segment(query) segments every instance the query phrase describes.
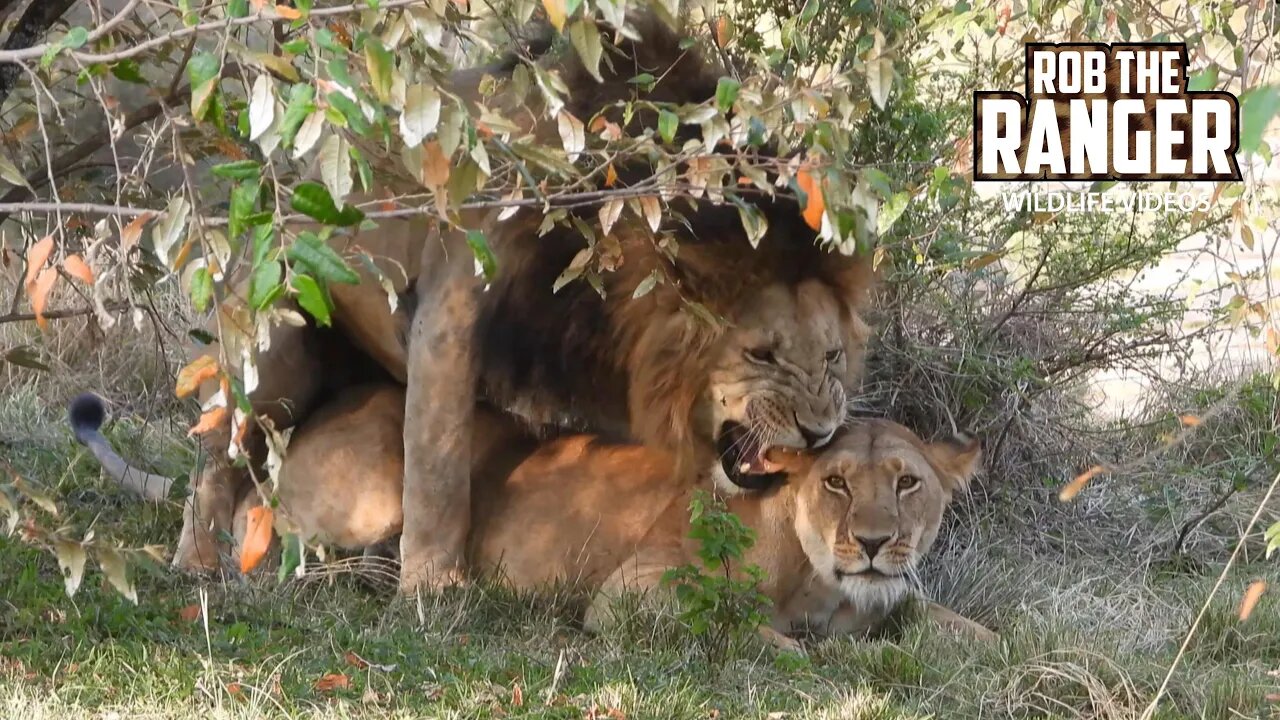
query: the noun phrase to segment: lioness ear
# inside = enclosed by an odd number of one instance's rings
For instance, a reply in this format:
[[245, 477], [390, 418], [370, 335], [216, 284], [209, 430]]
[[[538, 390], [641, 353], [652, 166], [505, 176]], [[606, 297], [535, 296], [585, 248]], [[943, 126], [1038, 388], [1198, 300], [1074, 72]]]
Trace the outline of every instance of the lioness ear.
[[770, 470], [776, 472], [784, 472], [791, 476], [802, 475], [808, 472], [814, 461], [814, 456], [802, 450], [778, 447], [774, 447], [767, 450], [765, 458], [770, 466]]
[[970, 480], [980, 466], [981, 456], [981, 440], [974, 438], [970, 439], [957, 438], [929, 443], [929, 450], [935, 466], [940, 472], [940, 478], [949, 492], [963, 491], [967, 489]]

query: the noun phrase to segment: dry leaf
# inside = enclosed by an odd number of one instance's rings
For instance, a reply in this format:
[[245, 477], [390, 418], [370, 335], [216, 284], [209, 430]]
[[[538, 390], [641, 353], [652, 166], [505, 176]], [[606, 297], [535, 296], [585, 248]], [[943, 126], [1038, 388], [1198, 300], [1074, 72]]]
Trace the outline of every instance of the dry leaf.
[[280, 17], [289, 20], [296, 20], [302, 18], [302, 13], [295, 8], [284, 5], [275, 5], [275, 13]]
[[178, 613], [179, 619], [188, 622], [196, 622], [199, 618], [201, 614], [201, 606], [198, 604], [192, 604], [179, 609]]
[[609, 163], [606, 170], [605, 186], [610, 188], [614, 187], [617, 181], [618, 177], [616, 170], [613, 164]]
[[369, 663], [352, 651], [347, 651], [344, 655], [345, 661], [350, 665], [358, 669], [364, 669], [368, 667]]
[[197, 423], [188, 430], [188, 437], [204, 434], [216, 428], [222, 423], [225, 418], [227, 411], [225, 406], [219, 406], [211, 409], [203, 413]]
[[27, 254], [27, 268], [24, 283], [30, 293], [38, 274], [43, 268], [54, 247], [54, 241], [51, 234], [32, 245]]
[[1061, 489], [1059, 495], [1060, 502], [1067, 502], [1075, 498], [1089, 481], [1100, 474], [1107, 472], [1107, 468], [1100, 465], [1096, 465], [1076, 477]]
[[729, 21], [726, 16], [722, 15], [716, 19], [714, 28], [715, 32], [715, 41], [717, 46], [722, 48], [726, 47], [731, 37]]
[[87, 556], [84, 547], [81, 543], [62, 539], [54, 539], [55, 554], [64, 578], [66, 594], [70, 597], [74, 596], [81, 583]]
[[175, 390], [176, 397], [183, 398], [190, 396], [197, 391], [202, 383], [217, 376], [219, 371], [218, 361], [211, 355], [202, 355], [181, 369], [178, 374]]
[[32, 309], [36, 317], [37, 325], [43, 330], [47, 328], [47, 320], [44, 315], [48, 297], [59, 276], [56, 270], [52, 268], [46, 268], [41, 270], [34, 283], [29, 289]]
[[72, 254], [63, 261], [63, 269], [70, 275], [88, 285], [93, 285], [95, 280], [95, 276], [92, 270], [79, 254]]
[[438, 140], [432, 140], [423, 145], [423, 159], [422, 163], [424, 184], [433, 189], [444, 186], [448, 181], [450, 173], [449, 159], [444, 154]]
[[137, 245], [140, 240], [144, 226], [156, 215], [150, 211], [137, 217], [133, 220], [121, 231], [120, 242], [122, 252], [127, 255], [130, 250]]
[[1201, 418], [1193, 414], [1184, 414], [1179, 416], [1179, 420], [1184, 427], [1197, 427], [1202, 424]]
[[513, 683], [511, 705], [515, 707], [522, 707], [524, 704], [523, 692], [519, 683]]
[[323, 676], [315, 682], [315, 689], [322, 692], [329, 692], [338, 689], [346, 689], [350, 687], [350, 680], [345, 674], [337, 673], [331, 673]]
[[1242, 598], [1238, 617], [1241, 622], [1246, 621], [1253, 611], [1259, 600], [1266, 590], [1267, 586], [1266, 582], [1262, 580], [1256, 580], [1249, 585]]
[[805, 206], [802, 211], [803, 220], [814, 230], [820, 230], [822, 226], [822, 219], [825, 209], [825, 202], [819, 181], [807, 167], [803, 167], [796, 173], [796, 181], [798, 186], [807, 196]]
[[242, 695], [242, 687], [240, 683], [234, 681], [226, 684], [225, 688], [228, 694], [234, 697]]
[[242, 547], [240, 553], [240, 569], [243, 574], [247, 574], [257, 567], [266, 555], [272, 538], [273, 520], [273, 512], [270, 507], [261, 505], [248, 509], [247, 514], [247, 523]]
[[564, 27], [567, 15], [567, 4], [565, 0], [543, 0], [543, 5], [548, 17], [548, 19], [558, 32], [562, 32]]

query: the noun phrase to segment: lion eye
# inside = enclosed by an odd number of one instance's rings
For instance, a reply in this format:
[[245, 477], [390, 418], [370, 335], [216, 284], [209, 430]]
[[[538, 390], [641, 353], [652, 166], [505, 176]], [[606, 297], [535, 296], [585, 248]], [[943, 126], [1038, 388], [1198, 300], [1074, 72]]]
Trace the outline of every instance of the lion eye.
[[919, 477], [911, 475], [904, 475], [899, 478], [897, 482], [897, 490], [900, 492], [906, 492], [914, 489], [920, 485], [922, 481]]
[[837, 364], [844, 358], [844, 351], [841, 349], [835, 349], [827, 352], [825, 356], [826, 362], [829, 364]]
[[776, 363], [776, 357], [773, 348], [769, 347], [761, 347], [759, 348], [749, 348], [745, 350], [745, 356], [749, 361], [760, 364], [772, 364]]
[[833, 492], [844, 492], [847, 488], [845, 480], [839, 476], [830, 476], [823, 479], [826, 489]]

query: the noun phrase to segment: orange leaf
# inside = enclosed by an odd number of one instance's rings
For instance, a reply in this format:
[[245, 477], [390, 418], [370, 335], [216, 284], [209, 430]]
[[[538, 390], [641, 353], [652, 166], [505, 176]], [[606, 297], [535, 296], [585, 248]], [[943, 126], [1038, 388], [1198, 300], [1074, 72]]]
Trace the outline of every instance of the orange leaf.
[[54, 247], [53, 235], [49, 235], [32, 245], [27, 254], [27, 268], [24, 283], [30, 293], [39, 273], [43, 268]]
[[555, 29], [559, 32], [563, 31], [567, 15], [567, 5], [565, 0], [541, 0], [547, 15], [548, 19]]
[[228, 694], [232, 696], [239, 696], [242, 692], [242, 686], [237, 682], [232, 682], [226, 684], [225, 688]]
[[227, 411], [225, 407], [215, 407], [210, 410], [202, 414], [197, 423], [188, 430], [188, 437], [204, 434], [220, 426], [225, 418]]
[[338, 41], [349, 50], [352, 44], [351, 38], [345, 27], [341, 24], [335, 21], [331, 21], [327, 24], [327, 28], [336, 36]]
[[337, 673], [331, 673], [323, 676], [315, 682], [315, 689], [319, 691], [326, 692], [332, 691], [336, 689], [346, 689], [350, 687], [350, 683], [349, 679], [345, 674]]
[[1267, 588], [1266, 582], [1262, 580], [1256, 580], [1250, 584], [1243, 595], [1239, 611], [1239, 620], [1242, 622], [1248, 619], [1259, 600]]
[[302, 18], [302, 13], [295, 8], [283, 5], [276, 5], [275, 8], [276, 14], [281, 17], [288, 20], [296, 20]]
[[442, 186], [448, 181], [450, 173], [449, 160], [444, 154], [438, 141], [432, 140], [423, 145], [423, 178], [426, 185], [430, 188], [437, 188]]
[[368, 667], [369, 663], [353, 652], [348, 650], [344, 655], [345, 661], [350, 665], [358, 669], [363, 669]]
[[519, 683], [513, 683], [512, 698], [511, 705], [515, 707], [522, 707], [524, 704], [523, 692]]
[[1106, 467], [1100, 465], [1096, 465], [1076, 477], [1061, 488], [1058, 499], [1062, 502], [1067, 502], [1075, 498], [1087, 483], [1095, 477], [1108, 471]]
[[618, 178], [616, 170], [611, 162], [609, 163], [606, 170], [605, 186], [612, 188], [616, 183]]
[[219, 369], [218, 361], [211, 355], [202, 355], [181, 369], [178, 374], [175, 391], [176, 398], [186, 398], [197, 391], [202, 383], [217, 376]]
[[1187, 427], [1197, 427], [1202, 424], [1202, 419], [1193, 414], [1186, 414], [1178, 416], [1181, 424]]
[[47, 328], [47, 320], [44, 316], [44, 312], [47, 302], [48, 296], [59, 276], [56, 270], [52, 268], [46, 268], [41, 270], [34, 283], [29, 289], [32, 308], [35, 315], [37, 324], [42, 330]]
[[265, 556], [272, 538], [273, 520], [273, 511], [269, 506], [261, 505], [248, 509], [247, 514], [247, 521], [243, 544], [240, 553], [240, 569], [243, 574], [247, 574], [257, 567]]
[[597, 115], [591, 122], [588, 128], [591, 133], [598, 133], [605, 129], [610, 122], [602, 115]]
[[1268, 351], [1273, 355], [1280, 357], [1280, 333], [1273, 327], [1268, 327], [1267, 329], [1265, 345]]
[[194, 622], [199, 619], [201, 612], [201, 606], [198, 604], [191, 604], [178, 610], [178, 615], [181, 620], [188, 622]]
[[715, 26], [715, 41], [718, 47], [724, 48], [728, 43], [730, 38], [730, 28], [728, 20], [726, 16], [721, 15], [716, 19]]
[[132, 248], [138, 244], [144, 227], [156, 214], [148, 212], [137, 217], [128, 224], [121, 232], [120, 239], [121, 249], [123, 253], [127, 254]]
[[814, 230], [820, 230], [822, 225], [822, 219], [825, 209], [825, 202], [819, 178], [815, 177], [808, 168], [802, 168], [797, 172], [796, 179], [797, 185], [806, 195], [806, 203], [802, 211], [803, 220]]
[[95, 276], [92, 270], [86, 262], [77, 254], [71, 254], [63, 262], [63, 269], [70, 275], [88, 285], [93, 285], [95, 280]]

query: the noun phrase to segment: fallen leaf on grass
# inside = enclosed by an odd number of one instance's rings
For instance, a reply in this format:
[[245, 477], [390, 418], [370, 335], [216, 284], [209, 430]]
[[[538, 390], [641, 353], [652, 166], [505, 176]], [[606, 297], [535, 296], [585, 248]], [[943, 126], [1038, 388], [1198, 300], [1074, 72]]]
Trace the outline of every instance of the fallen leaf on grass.
[[1059, 499], [1062, 502], [1068, 502], [1075, 498], [1088, 482], [1098, 475], [1107, 472], [1107, 468], [1100, 465], [1096, 465], [1077, 476], [1060, 490]]
[[1247, 588], [1242, 598], [1239, 610], [1239, 620], [1242, 622], [1248, 619], [1267, 587], [1266, 581], [1256, 580]]
[[242, 574], [247, 574], [257, 567], [265, 557], [271, 541], [273, 526], [273, 510], [267, 506], [256, 506], [248, 510], [246, 528], [240, 556], [240, 565]]
[[322, 692], [329, 692], [340, 689], [348, 689], [350, 686], [350, 680], [345, 674], [339, 673], [331, 673], [323, 676], [315, 682], [315, 689]]

